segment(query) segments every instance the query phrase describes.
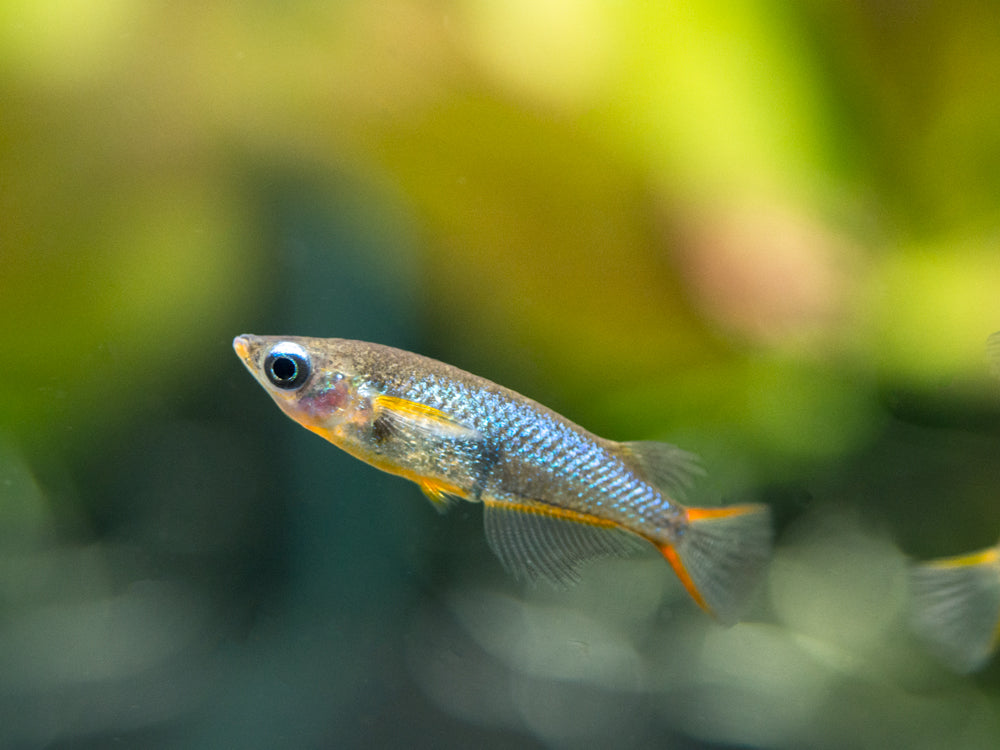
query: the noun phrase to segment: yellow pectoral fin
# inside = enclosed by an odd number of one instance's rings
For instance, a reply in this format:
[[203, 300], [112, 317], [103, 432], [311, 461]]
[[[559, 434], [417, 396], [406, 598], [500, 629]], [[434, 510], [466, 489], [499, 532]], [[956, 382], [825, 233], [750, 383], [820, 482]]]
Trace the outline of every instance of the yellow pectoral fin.
[[405, 435], [409, 433], [428, 437], [476, 440], [482, 437], [479, 431], [462, 423], [442, 410], [414, 401], [394, 396], [380, 395], [373, 399], [375, 419], [390, 431]]

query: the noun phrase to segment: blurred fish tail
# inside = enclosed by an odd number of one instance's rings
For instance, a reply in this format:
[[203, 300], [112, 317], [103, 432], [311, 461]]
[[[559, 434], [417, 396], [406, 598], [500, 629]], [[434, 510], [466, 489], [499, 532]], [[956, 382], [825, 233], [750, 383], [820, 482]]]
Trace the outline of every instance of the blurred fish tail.
[[995, 377], [1000, 378], [1000, 331], [992, 334], [988, 337], [986, 351], [987, 361], [991, 374]]
[[754, 590], [770, 556], [772, 537], [770, 513], [766, 505], [748, 504], [718, 508], [687, 508], [687, 524], [676, 543], [657, 545], [693, 599], [723, 624], [732, 625], [738, 620], [744, 605]]
[[994, 547], [967, 555], [942, 559], [914, 565], [910, 572], [911, 605], [910, 610], [910, 626], [948, 666], [960, 673], [971, 672], [983, 666], [997, 648], [1000, 637], [1000, 547]]

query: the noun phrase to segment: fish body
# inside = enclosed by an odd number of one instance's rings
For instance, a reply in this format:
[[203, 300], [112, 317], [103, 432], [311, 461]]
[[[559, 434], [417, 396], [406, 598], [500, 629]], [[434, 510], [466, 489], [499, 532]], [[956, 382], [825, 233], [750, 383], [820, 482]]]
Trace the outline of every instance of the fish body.
[[455, 498], [484, 503], [487, 540], [504, 565], [518, 577], [547, 578], [561, 584], [577, 580], [579, 564], [591, 558], [626, 554], [650, 542], [662, 552], [696, 601], [725, 623], [733, 622], [770, 553], [771, 529], [767, 508], [758, 504], [705, 509], [685, 507], [677, 499], [701, 470], [695, 456], [674, 446], [655, 442], [621, 443], [600, 438], [537, 402], [490, 381], [441, 362], [387, 346], [351, 340], [243, 335], [234, 339], [234, 348], [248, 369], [288, 416], [366, 463], [416, 482], [439, 510]]

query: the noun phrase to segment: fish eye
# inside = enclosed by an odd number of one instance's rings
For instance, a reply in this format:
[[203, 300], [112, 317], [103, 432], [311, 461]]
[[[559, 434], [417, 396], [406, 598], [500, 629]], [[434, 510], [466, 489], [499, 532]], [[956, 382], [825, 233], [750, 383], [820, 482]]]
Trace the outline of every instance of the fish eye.
[[264, 361], [264, 370], [268, 379], [275, 387], [287, 390], [293, 390], [302, 386], [309, 377], [311, 370], [311, 363], [308, 353], [299, 345], [289, 342], [282, 342], [271, 349]]

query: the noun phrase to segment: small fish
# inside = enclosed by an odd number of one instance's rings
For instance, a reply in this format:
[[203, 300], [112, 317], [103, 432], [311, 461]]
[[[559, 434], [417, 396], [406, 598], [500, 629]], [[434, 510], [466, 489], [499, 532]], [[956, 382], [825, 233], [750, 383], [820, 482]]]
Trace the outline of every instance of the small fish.
[[912, 628], [949, 667], [960, 673], [972, 672], [984, 666], [1000, 644], [1000, 544], [993, 547], [966, 555], [934, 560], [911, 566], [910, 583], [912, 600], [910, 615]]
[[246, 335], [234, 338], [234, 349], [250, 372], [290, 418], [363, 461], [416, 482], [439, 511], [456, 498], [483, 503], [486, 540], [506, 568], [518, 578], [544, 578], [563, 585], [579, 580], [578, 565], [593, 558], [625, 555], [650, 543], [662, 553], [694, 600], [724, 624], [733, 624], [769, 557], [772, 532], [767, 506], [753, 504], [708, 508], [685, 507], [676, 500], [702, 471], [695, 456], [674, 446], [655, 442], [620, 443], [600, 438], [535, 401], [489, 381], [427, 357], [381, 345], [340, 339]]

